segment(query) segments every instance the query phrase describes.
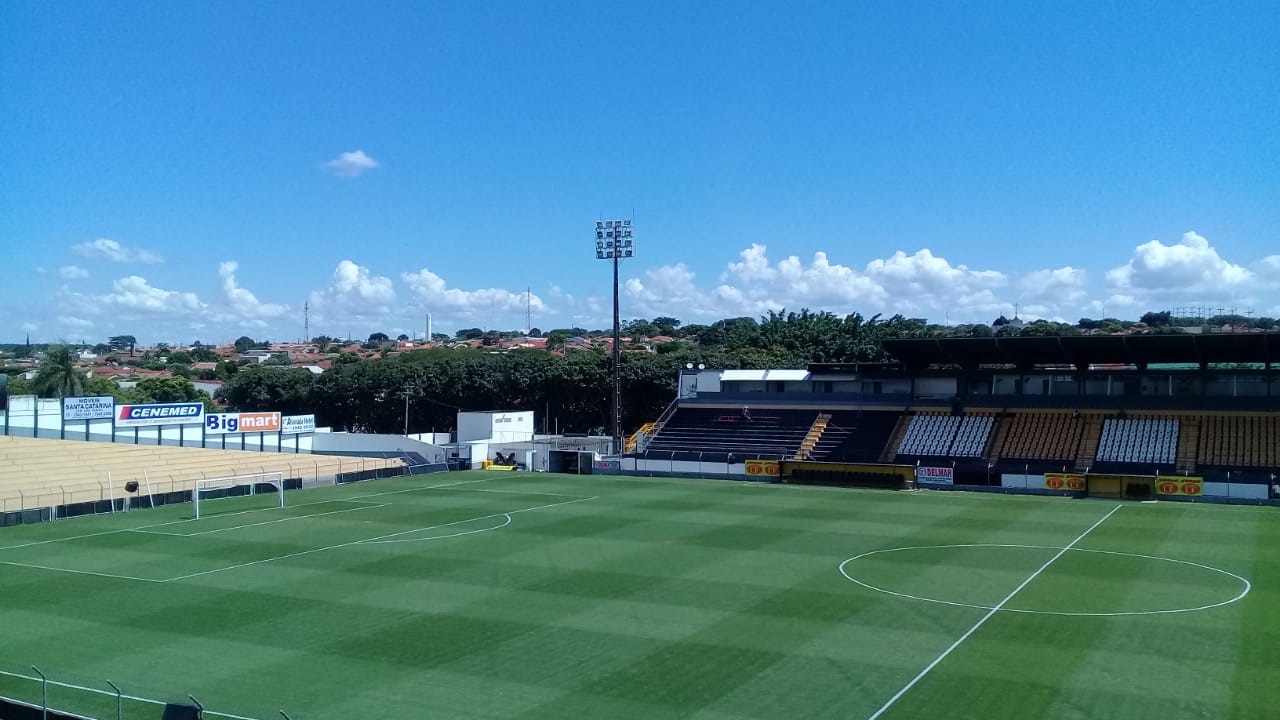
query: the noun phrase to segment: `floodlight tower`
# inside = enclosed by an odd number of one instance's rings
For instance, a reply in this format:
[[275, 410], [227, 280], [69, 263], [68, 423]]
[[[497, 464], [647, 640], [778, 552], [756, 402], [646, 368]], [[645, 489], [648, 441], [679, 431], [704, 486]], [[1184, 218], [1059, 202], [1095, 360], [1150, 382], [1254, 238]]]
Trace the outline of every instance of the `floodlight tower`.
[[633, 241], [632, 220], [605, 220], [596, 222], [596, 259], [611, 261], [613, 271], [613, 306], [611, 432], [614, 453], [621, 453], [623, 448], [621, 421], [621, 391], [619, 273], [619, 264], [622, 259], [633, 257], [634, 248]]

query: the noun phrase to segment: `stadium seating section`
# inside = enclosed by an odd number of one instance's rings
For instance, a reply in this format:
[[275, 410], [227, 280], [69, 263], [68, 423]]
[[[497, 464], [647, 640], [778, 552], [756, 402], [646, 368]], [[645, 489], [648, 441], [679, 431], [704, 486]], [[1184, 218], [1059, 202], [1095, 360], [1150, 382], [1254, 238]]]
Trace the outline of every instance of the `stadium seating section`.
[[909, 456], [927, 456], [969, 458], [982, 457], [995, 419], [988, 415], [921, 415], [913, 416], [907, 431], [900, 444], [897, 454]]
[[837, 463], [928, 462], [929, 457], [971, 462], [983, 474], [1001, 463], [1034, 465], [1083, 471], [1091, 467], [1143, 473], [1161, 471], [1192, 472], [1199, 467], [1251, 469], [1280, 467], [1280, 415], [1273, 413], [1224, 413], [1204, 414], [1138, 413], [1127, 416], [1096, 411], [980, 409], [960, 414], [941, 409], [916, 411], [913, 415], [890, 409], [830, 410], [773, 409], [765, 405], [751, 409], [751, 421], [742, 419], [739, 408], [680, 407], [652, 441], [647, 449], [690, 457], [714, 454], [754, 455]]
[[400, 458], [375, 458], [222, 450], [96, 442], [49, 440], [0, 436], [0, 512], [54, 505], [89, 502], [125, 497], [124, 484], [132, 479], [158, 493], [191, 490], [194, 480], [281, 471], [285, 478], [301, 478], [307, 481], [333, 475], [401, 467], [405, 464]]
[[790, 458], [796, 453], [819, 413], [815, 410], [780, 410], [764, 407], [750, 410], [750, 421], [742, 417], [738, 408], [720, 408], [680, 407], [646, 446], [649, 452], [706, 452], [771, 455]]
[[1083, 419], [1074, 413], [1025, 412], [1015, 414], [1003, 421], [1007, 427], [1002, 447], [998, 451], [999, 458], [1010, 459], [1057, 461], [1073, 461], [1076, 457], [1082, 438], [1084, 427]]
[[1177, 419], [1157, 418], [1139, 418], [1133, 419], [1107, 418], [1104, 423], [1095, 460], [1102, 462], [1156, 464], [1172, 465], [1176, 461], [1180, 423]]
[[879, 461], [886, 446], [889, 442], [900, 417], [896, 412], [836, 412], [832, 413], [826, 428], [810, 456], [810, 460], [826, 462], [874, 463]]
[[1234, 467], [1280, 467], [1280, 418], [1275, 416], [1251, 415], [1209, 415], [1202, 419], [1200, 427], [1198, 458], [1200, 464], [1211, 466]]

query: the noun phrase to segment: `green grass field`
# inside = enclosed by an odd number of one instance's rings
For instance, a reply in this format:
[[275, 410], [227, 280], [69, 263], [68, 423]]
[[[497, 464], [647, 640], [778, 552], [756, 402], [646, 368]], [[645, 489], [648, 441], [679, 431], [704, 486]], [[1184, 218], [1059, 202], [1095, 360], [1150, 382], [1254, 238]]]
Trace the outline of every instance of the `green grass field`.
[[[64, 683], [104, 689], [109, 678], [130, 695], [180, 701], [193, 694], [212, 710], [243, 717], [342, 718], [929, 718], [1003, 720], [1087, 718], [1280, 718], [1280, 513], [1270, 508], [1130, 503], [936, 492], [898, 493], [709, 481], [472, 472], [432, 475], [289, 493], [286, 509], [257, 509], [263, 498], [222, 499], [201, 506], [213, 515], [190, 522], [190, 505], [0, 529], [0, 695], [38, 701], [31, 664]], [[55, 685], [51, 704], [96, 717], [115, 717], [115, 699]], [[159, 708], [128, 700], [125, 717], [159, 718]]]

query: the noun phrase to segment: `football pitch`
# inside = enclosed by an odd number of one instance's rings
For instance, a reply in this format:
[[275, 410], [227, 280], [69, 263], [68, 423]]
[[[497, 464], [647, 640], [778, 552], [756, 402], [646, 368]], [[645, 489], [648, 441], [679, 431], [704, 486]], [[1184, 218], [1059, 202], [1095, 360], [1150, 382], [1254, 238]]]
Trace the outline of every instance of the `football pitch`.
[[1277, 509], [955, 493], [867, 491], [720, 481], [470, 472], [391, 479], [289, 493], [287, 508], [268, 508], [273, 496], [207, 501], [197, 522], [188, 505], [0, 529], [0, 695], [39, 702], [32, 664], [60, 683], [49, 687], [50, 706], [98, 718], [117, 717], [107, 679], [123, 689], [125, 718], [159, 718], [160, 708], [141, 699], [182, 701], [194, 694], [217, 717], [290, 718], [703, 718], [707, 720], [795, 718], [891, 719], [1280, 718], [1280, 513]]

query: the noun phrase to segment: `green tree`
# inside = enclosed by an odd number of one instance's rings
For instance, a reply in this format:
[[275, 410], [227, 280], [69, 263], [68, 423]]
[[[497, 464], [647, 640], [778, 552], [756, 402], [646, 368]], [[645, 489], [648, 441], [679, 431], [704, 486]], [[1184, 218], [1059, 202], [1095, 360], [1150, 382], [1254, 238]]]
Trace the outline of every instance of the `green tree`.
[[36, 393], [42, 397], [60, 398], [79, 395], [83, 393], [86, 376], [77, 366], [77, 357], [68, 346], [57, 346], [46, 351], [40, 363], [32, 385]]
[[190, 365], [194, 360], [192, 353], [185, 351], [178, 350], [170, 352], [168, 359], [168, 363], [173, 364]]
[[277, 367], [287, 367], [291, 365], [291, 361], [289, 358], [287, 353], [280, 352], [271, 354], [264, 362], [263, 365]]
[[127, 348], [131, 358], [134, 354], [134, 350], [136, 345], [136, 338], [131, 335], [110, 336], [107, 343], [110, 348], [118, 351], [122, 351]]
[[253, 338], [246, 336], [241, 336], [235, 340], [234, 347], [237, 353], [244, 353], [250, 350], [257, 348], [258, 344]]
[[232, 409], [240, 411], [278, 411], [288, 414], [304, 414], [312, 411], [311, 393], [315, 376], [309, 371], [302, 369], [292, 369], [284, 370], [260, 367], [245, 370], [226, 382], [216, 393], [216, 398], [227, 403]]
[[367, 343], [368, 345], [377, 346], [387, 343], [390, 339], [386, 333], [378, 332], [370, 333]]
[[212, 400], [207, 393], [196, 389], [191, 380], [181, 377], [172, 377], [156, 378], [141, 379], [134, 388], [124, 391], [122, 400], [132, 403], [165, 403], [188, 402], [204, 402], [212, 408]]
[[190, 350], [189, 354], [192, 362], [217, 362], [220, 356], [214, 351], [206, 347], [194, 347]]

